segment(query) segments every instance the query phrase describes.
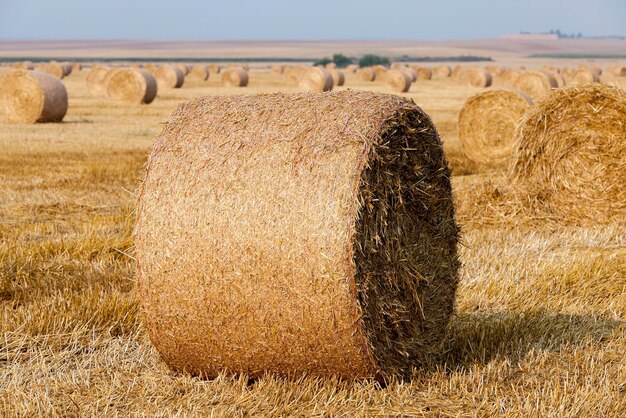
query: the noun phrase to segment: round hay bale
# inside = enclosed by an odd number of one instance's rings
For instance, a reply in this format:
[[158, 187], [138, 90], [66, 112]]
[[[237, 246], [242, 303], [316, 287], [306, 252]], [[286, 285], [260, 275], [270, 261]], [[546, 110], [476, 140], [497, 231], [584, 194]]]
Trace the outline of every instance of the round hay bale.
[[73, 73], [75, 71], [77, 72], [82, 70], [82, 63], [76, 62], [75, 62], [70, 65], [72, 65], [72, 69]]
[[298, 85], [305, 71], [305, 70], [301, 69], [303, 68], [290, 66], [286, 68], [284, 74], [287, 78], [289, 83], [293, 85]]
[[38, 122], [62, 122], [68, 108], [68, 98], [66, 89], [63, 83], [55, 76], [37, 71], [13, 70], [3, 76], [0, 82], [0, 122], [4, 124], [32, 124]]
[[409, 78], [411, 81], [412, 82], [413, 82], [417, 81], [417, 73], [412, 68], [405, 66], [401, 68], [401, 71], [405, 73]]
[[330, 62], [326, 64], [325, 67], [328, 70], [337, 68], [336, 64], [334, 62]]
[[424, 80], [430, 80], [432, 77], [432, 71], [429, 67], [417, 66], [413, 66], [411, 67], [416, 73], [416, 79], [417, 81]]
[[437, 77], [443, 78], [450, 77], [452, 71], [449, 65], [441, 65], [434, 67], [432, 70], [432, 76]]
[[312, 67], [314, 68], [309, 68], [302, 78], [299, 83], [299, 87], [305, 91], [310, 92], [323, 92], [332, 90], [333, 86], [333, 79], [330, 73], [326, 70], [320, 67]]
[[286, 71], [285, 70], [286, 66], [284, 65], [279, 64], [275, 64], [271, 66], [271, 70], [273, 73], [282, 74]]
[[66, 69], [59, 63], [55, 61], [40, 64], [37, 68], [38, 71], [46, 73], [53, 75], [59, 79], [63, 79], [66, 74]]
[[331, 77], [333, 81], [333, 85], [336, 86], [343, 86], [345, 83], [345, 77], [344, 72], [335, 68], [331, 69], [327, 70]]
[[197, 98], [178, 106], [155, 144], [139, 194], [137, 211], [136, 248], [138, 290], [145, 328], [163, 360], [174, 369], [213, 378], [223, 371], [259, 376], [268, 372], [286, 376], [301, 375], [334, 376], [351, 379], [407, 377], [437, 350], [453, 311], [459, 264], [457, 256], [458, 230], [455, 222], [449, 172], [439, 136], [429, 117], [411, 101], [396, 96], [353, 91], [320, 94], [279, 94]]
[[495, 89], [476, 94], [467, 99], [460, 111], [457, 126], [461, 150], [468, 158], [477, 163], [493, 167], [504, 167], [509, 166], [515, 149], [514, 134], [516, 125], [532, 103], [532, 99], [522, 93], [507, 90]]
[[488, 87], [492, 84], [492, 79], [491, 74], [484, 70], [480, 68], [474, 67], [470, 67], [462, 69], [458, 75], [457, 80], [461, 83], [474, 87]]
[[72, 72], [73, 68], [71, 63], [67, 62], [62, 62], [64, 63], [60, 63], [64, 73], [64, 77], [69, 76]]
[[157, 83], [153, 76], [145, 70], [130, 68], [121, 68], [114, 72], [108, 82], [106, 88], [107, 96], [111, 99], [118, 102], [133, 104], [148, 104], [152, 102], [156, 96], [157, 92]]
[[357, 72], [359, 68], [358, 65], [354, 64], [350, 64], [346, 66], [345, 71], [347, 73], [353, 74]]
[[154, 73], [158, 67], [157, 66], [156, 64], [152, 63], [147, 63], [144, 65], [144, 69], [154, 75]]
[[231, 67], [222, 72], [222, 81], [225, 87], [244, 87], [248, 85], [249, 79], [248, 72], [241, 67]]
[[359, 69], [358, 73], [360, 80], [368, 82], [372, 82], [375, 81], [376, 77], [376, 72], [370, 67], [367, 67]]
[[11, 64], [11, 67], [15, 69], [33, 70], [34, 69], [34, 65], [29, 61], [24, 61], [22, 62], [15, 62]]
[[500, 76], [503, 70], [501, 67], [495, 66], [491, 65], [493, 66], [486, 66], [485, 69], [488, 72], [492, 75], [492, 77], [496, 76]]
[[221, 71], [221, 67], [219, 64], [213, 63], [208, 65], [208, 69], [210, 74], [219, 74]]
[[189, 73], [189, 78], [192, 79], [201, 81], [205, 81], [209, 79], [209, 72], [207, 66], [203, 64], [195, 64], [191, 69]]
[[555, 80], [557, 84], [557, 88], [561, 88], [565, 86], [567, 84], [565, 80], [561, 74], [551, 74]]
[[450, 76], [453, 81], [457, 81], [459, 80], [459, 76], [463, 70], [464, 67], [457, 65], [451, 71], [451, 72]]
[[184, 83], [184, 75], [180, 68], [170, 65], [158, 67], [154, 72], [154, 76], [156, 80], [158, 85], [158, 89], [175, 88], [180, 88]]
[[108, 73], [110, 69], [105, 67], [99, 66], [94, 66], [87, 75], [86, 80], [87, 89], [91, 95], [96, 96], [104, 96], [106, 92], [106, 87], [105, 80]]
[[411, 85], [411, 80], [409, 76], [405, 72], [398, 70], [391, 70], [386, 73], [385, 77], [385, 81], [387, 85], [392, 91], [399, 92], [407, 92]]
[[600, 78], [598, 74], [594, 71], [588, 68], [582, 67], [577, 69], [570, 79], [570, 84], [574, 85], [577, 84], [599, 82]]
[[383, 80], [385, 75], [388, 70], [385, 66], [379, 65], [375, 65], [371, 67], [374, 72], [375, 72], [377, 81], [378, 80]]
[[182, 63], [176, 63], [175, 66], [176, 67], [180, 69], [184, 76], [188, 75], [190, 71], [190, 66], [186, 64]]
[[515, 181], [530, 194], [535, 196], [528, 201], [543, 201], [553, 212], [569, 218], [601, 221], [615, 217], [623, 221], [626, 214], [626, 188], [623, 183], [626, 178], [626, 166], [624, 158], [626, 152], [626, 92], [618, 87], [596, 83], [589, 83], [555, 90], [531, 108], [522, 119], [516, 131], [516, 156], [513, 172]]
[[568, 67], [564, 67], [561, 71], [561, 74], [565, 79], [569, 79], [570, 78], [574, 75], [575, 71], [574, 69]]
[[520, 73], [513, 69], [509, 68], [508, 68], [503, 69], [503, 70], [498, 78], [499, 82], [504, 85], [512, 87], [515, 83], [519, 77]]
[[228, 68], [241, 68], [245, 70], [247, 72], [250, 70], [249, 65], [245, 63], [230, 63], [229, 65], [228, 63]]
[[529, 96], [534, 100], [538, 100], [548, 94], [553, 89], [558, 87], [556, 79], [551, 75], [542, 71], [527, 70], [521, 73], [514, 84], [514, 87], [518, 90]]

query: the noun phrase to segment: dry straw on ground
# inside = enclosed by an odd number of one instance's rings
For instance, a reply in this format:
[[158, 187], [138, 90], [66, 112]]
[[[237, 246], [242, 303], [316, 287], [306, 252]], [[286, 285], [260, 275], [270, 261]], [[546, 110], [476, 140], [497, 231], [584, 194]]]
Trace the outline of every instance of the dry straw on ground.
[[492, 78], [491, 74], [483, 69], [475, 67], [470, 67], [466, 68], [463, 68], [457, 77], [457, 81], [464, 84], [474, 87], [489, 87], [492, 83]]
[[407, 92], [410, 88], [411, 84], [411, 80], [409, 76], [404, 72], [400, 70], [391, 70], [386, 73], [385, 78], [385, 82], [390, 89], [395, 92]]
[[440, 66], [436, 66], [432, 69], [432, 73], [433, 77], [439, 77], [441, 78], [450, 77], [452, 71], [449, 65], [438, 65]]
[[514, 87], [525, 94], [536, 100], [540, 99], [549, 93], [553, 89], [557, 88], [558, 84], [555, 78], [550, 74], [543, 71], [526, 70], [522, 72], [514, 83]]
[[458, 230], [455, 223], [449, 172], [438, 134], [429, 117], [411, 101], [392, 95], [345, 91], [320, 94], [282, 94], [197, 98], [179, 106], [155, 144], [139, 197], [136, 242], [139, 292], [147, 331], [164, 360], [175, 369], [211, 377], [225, 370], [230, 373], [244, 372], [254, 377], [270, 371], [282, 375], [336, 375], [349, 379], [384, 378], [410, 375], [413, 368], [439, 348], [439, 342], [453, 311], [458, 268], [457, 253]]
[[184, 83], [184, 75], [182, 71], [178, 67], [171, 65], [166, 65], [157, 68], [153, 73], [158, 85], [159, 90], [170, 88], [180, 88]]
[[230, 67], [223, 71], [221, 77], [223, 85], [227, 87], [243, 87], [247, 86], [249, 81], [249, 77], [248, 73], [244, 68], [240, 67]]
[[585, 67], [581, 67], [576, 70], [572, 76], [570, 82], [571, 85], [585, 83], [600, 82], [600, 77], [597, 72], [591, 69]]
[[145, 70], [130, 68], [125, 68], [116, 70], [106, 85], [107, 96], [111, 99], [118, 102], [133, 104], [148, 104], [152, 102], [156, 96], [157, 92], [157, 83], [153, 76]]
[[371, 82], [376, 80], [376, 72], [370, 67], [366, 67], [358, 70], [358, 73], [359, 77], [362, 81]]
[[191, 69], [188, 75], [189, 79], [204, 81], [208, 80], [209, 76], [209, 72], [207, 66], [208, 65], [200, 64], [195, 64]]
[[514, 177], [521, 188], [527, 190], [529, 201], [543, 201], [554, 213], [571, 218], [586, 218], [598, 221], [614, 218], [624, 220], [626, 216], [626, 188], [624, 184], [626, 175], [626, 92], [617, 87], [595, 83], [590, 83], [556, 90], [532, 107], [523, 118], [516, 132], [517, 147]]
[[307, 70], [299, 82], [299, 87], [305, 91], [310, 92], [323, 92], [332, 90], [334, 85], [332, 77], [328, 70], [320, 67], [312, 67]]
[[106, 88], [105, 81], [107, 74], [110, 69], [106, 67], [98, 66], [94, 66], [87, 75], [86, 80], [87, 89], [91, 95], [96, 96], [104, 96], [106, 92]]
[[36, 67], [38, 71], [50, 74], [62, 80], [66, 75], [66, 70], [61, 63], [54, 61], [43, 63]]
[[345, 83], [345, 76], [344, 72], [340, 70], [335, 68], [330, 68], [332, 69], [327, 69], [328, 72], [332, 78], [334, 87], [335, 86], [343, 86]]
[[68, 108], [68, 98], [65, 86], [62, 81], [52, 75], [36, 71], [14, 70], [3, 76], [0, 82], [0, 122], [4, 124], [30, 124], [38, 122], [59, 122], [63, 120]]
[[467, 99], [460, 112], [457, 125], [460, 145], [464, 154], [476, 163], [494, 167], [504, 167], [510, 165], [515, 148], [514, 135], [515, 128], [520, 119], [529, 108], [532, 101], [529, 97], [521, 93], [508, 90], [496, 89], [479, 93]]

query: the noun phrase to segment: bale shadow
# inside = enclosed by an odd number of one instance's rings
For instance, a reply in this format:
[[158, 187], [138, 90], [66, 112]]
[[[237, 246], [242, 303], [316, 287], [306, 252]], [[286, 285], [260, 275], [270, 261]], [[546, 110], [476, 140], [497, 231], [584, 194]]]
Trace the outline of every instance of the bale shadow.
[[580, 346], [584, 344], [607, 341], [619, 328], [626, 327], [626, 322], [587, 315], [573, 315], [540, 311], [535, 312], [471, 313], [457, 316], [451, 322], [447, 339], [440, 354], [422, 369], [426, 372], [443, 368], [449, 372], [468, 370], [472, 365], [489, 363], [492, 359], [501, 358], [506, 359], [512, 364], [519, 362], [531, 352], [543, 351], [555, 352], [565, 347]]

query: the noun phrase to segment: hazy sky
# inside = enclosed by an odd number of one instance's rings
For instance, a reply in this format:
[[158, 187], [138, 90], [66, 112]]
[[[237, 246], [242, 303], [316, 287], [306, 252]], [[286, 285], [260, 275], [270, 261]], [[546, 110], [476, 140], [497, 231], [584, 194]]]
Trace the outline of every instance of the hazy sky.
[[399, 0], [257, 0], [226, 0], [214, 1], [192, 0], [167, 1], [157, 0], [0, 0], [0, 39], [165, 39], [180, 40], [267, 39], [272, 40], [343, 39], [473, 39], [494, 37], [504, 32], [532, 31], [537, 32], [558, 29], [565, 33], [580, 32], [587, 36], [600, 35], [626, 35], [626, 0], [435, 0], [421, 1]]

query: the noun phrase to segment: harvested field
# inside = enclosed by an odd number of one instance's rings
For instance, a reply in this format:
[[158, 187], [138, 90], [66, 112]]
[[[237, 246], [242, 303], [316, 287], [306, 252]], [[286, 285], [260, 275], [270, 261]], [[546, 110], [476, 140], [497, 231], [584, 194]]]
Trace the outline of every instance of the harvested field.
[[[301, 92], [297, 84], [287, 85], [287, 76], [251, 66], [247, 89], [225, 87], [218, 75], [163, 92], [147, 107], [114, 102], [88, 93], [86, 79], [89, 70], [75, 72], [64, 80], [70, 103], [62, 124], [0, 125], [0, 309], [1, 315], [0, 416], [178, 415], [183, 416], [461, 416], [584, 416], [619, 417], [625, 415], [626, 349], [626, 243], [624, 219], [605, 217], [602, 221], [529, 208], [528, 194], [519, 195], [507, 172], [484, 172], [461, 152], [456, 122], [466, 99], [482, 90], [438, 76], [401, 96], [413, 100], [430, 116], [440, 135], [450, 168], [457, 222], [461, 226], [459, 252], [461, 266], [454, 314], [439, 348], [410, 379], [381, 384], [373, 380], [355, 382], [333, 378], [231, 375], [223, 372], [213, 381], [171, 371], [151, 343], [141, 318], [136, 290], [135, 205], [149, 154], [174, 109], [184, 101], [198, 97]], [[385, 83], [361, 81], [359, 74], [345, 72], [345, 86], [334, 87], [338, 93], [350, 89], [385, 93]], [[600, 81], [626, 88], [626, 78], [603, 73]], [[347, 120], [337, 120], [332, 126], [341, 130]], [[518, 72], [520, 64], [502, 62]], [[537, 68], [554, 62], [537, 62]]]

